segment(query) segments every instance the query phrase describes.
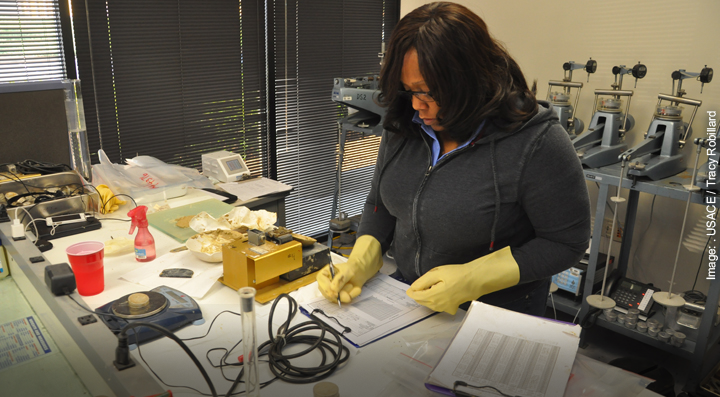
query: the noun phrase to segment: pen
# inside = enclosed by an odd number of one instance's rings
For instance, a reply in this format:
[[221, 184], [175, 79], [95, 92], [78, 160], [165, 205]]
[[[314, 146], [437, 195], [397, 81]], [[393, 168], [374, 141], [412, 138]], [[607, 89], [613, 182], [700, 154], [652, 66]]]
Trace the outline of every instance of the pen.
[[[335, 274], [334, 267], [331, 260], [329, 265], [331, 276], [334, 280]], [[339, 295], [339, 292], [337, 298], [338, 307], [341, 308], [341, 303]]]

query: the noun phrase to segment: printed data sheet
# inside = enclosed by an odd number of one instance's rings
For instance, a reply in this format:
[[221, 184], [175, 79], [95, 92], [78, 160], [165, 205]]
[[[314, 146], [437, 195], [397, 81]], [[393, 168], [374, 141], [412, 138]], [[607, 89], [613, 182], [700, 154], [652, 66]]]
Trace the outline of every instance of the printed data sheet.
[[[562, 396], [571, 372], [579, 341], [580, 326], [557, 322], [514, 312], [474, 301], [460, 329], [440, 362], [429, 376], [428, 383], [450, 389], [457, 379], [470, 385], [494, 387], [508, 395], [530, 397]], [[463, 390], [480, 396], [497, 394], [477, 388], [463, 388]]]
[[350, 331], [343, 334], [350, 342], [359, 347], [381, 338], [397, 330], [405, 327], [433, 314], [432, 310], [418, 304], [404, 293], [408, 286], [383, 274], [378, 274], [364, 285], [360, 296], [354, 299], [351, 304], [343, 304], [341, 309], [335, 302], [330, 302], [323, 297], [316, 298], [302, 304], [302, 308], [340, 332], [344, 331], [346, 326]]

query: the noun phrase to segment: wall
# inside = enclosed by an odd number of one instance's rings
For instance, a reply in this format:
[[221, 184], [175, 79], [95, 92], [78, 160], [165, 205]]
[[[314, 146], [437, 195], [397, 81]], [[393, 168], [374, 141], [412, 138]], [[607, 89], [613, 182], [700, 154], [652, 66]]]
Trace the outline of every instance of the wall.
[[[655, 0], [586, 2], [565, 0], [554, 0], [550, 2], [469, 0], [457, 0], [484, 18], [493, 36], [503, 43], [522, 68], [529, 83], [538, 78], [538, 98], [545, 98], [548, 80], [561, 80], [563, 76], [562, 64], [568, 60], [583, 64], [591, 57], [598, 62], [598, 70], [587, 83], [587, 74], [579, 70], [574, 72], [572, 80], [584, 83], [579, 102], [577, 116], [588, 125], [591, 118], [595, 89], [609, 89], [614, 79], [611, 68], [622, 63], [630, 67], [640, 61], [648, 67], [648, 75], [634, 86], [634, 79], [625, 76], [622, 89], [635, 89], [630, 112], [635, 117], [636, 127], [628, 133], [626, 140], [631, 147], [640, 141], [649, 124], [658, 93], [672, 93], [671, 71], [680, 69], [698, 73], [705, 65], [720, 73], [720, 25], [716, 22], [720, 11], [720, 0], [689, 1]], [[664, 290], [668, 289], [682, 225], [685, 202], [659, 197], [655, 201], [651, 227], [650, 210], [653, 195], [641, 194], [631, 254], [629, 276], [645, 282], [650, 282]], [[693, 137], [705, 136], [709, 110], [720, 111], [720, 79], [716, 78], [700, 92], [700, 83], [689, 79], [683, 81], [686, 97], [702, 100], [703, 104], [693, 124]], [[690, 290], [700, 265], [700, 277], [696, 289], [706, 292], [709, 282], [704, 280], [703, 273], [707, 274], [707, 253], [701, 261], [701, 252], [691, 252], [683, 246], [680, 253], [674, 291]], [[704, 206], [692, 205], [684, 235], [688, 234], [706, 214]], [[401, 17], [427, 1], [415, 0], [402, 0]], [[689, 165], [694, 164], [695, 145], [689, 143], [683, 152], [690, 157]], [[594, 213], [598, 187], [588, 183]], [[622, 204], [618, 211], [622, 219], [625, 213]], [[604, 241], [600, 251], [606, 251], [608, 241]], [[619, 244], [615, 242], [612, 252], [618, 252]], [[701, 164], [707, 159], [702, 155]]]

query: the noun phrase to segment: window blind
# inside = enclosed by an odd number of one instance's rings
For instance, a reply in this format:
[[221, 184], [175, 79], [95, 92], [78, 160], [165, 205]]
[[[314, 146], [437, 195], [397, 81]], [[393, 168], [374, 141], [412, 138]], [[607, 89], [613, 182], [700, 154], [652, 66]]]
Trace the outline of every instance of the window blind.
[[266, 175], [267, 139], [266, 128], [264, 10], [261, 0], [206, 0], [200, 2], [157, 0], [125, 0], [87, 1], [72, 1], [73, 20], [79, 75], [81, 82], [90, 151], [93, 162], [97, 162], [97, 150], [101, 147], [115, 164], [137, 155], [150, 155], [166, 162], [200, 169], [201, 154], [221, 150], [226, 150], [241, 154], [254, 175]]
[[[387, 40], [399, 16], [399, 1], [367, 0], [280, 0], [272, 2], [274, 27], [270, 40], [273, 57], [275, 120], [277, 179], [295, 188], [286, 201], [287, 227], [308, 235], [318, 236], [327, 232], [331, 214], [338, 150], [338, 135], [337, 120], [347, 114], [347, 109], [331, 100], [333, 79], [378, 74], [380, 70], [379, 57], [383, 40]], [[351, 216], [360, 214], [369, 189], [377, 153], [380, 137], [349, 132], [347, 138], [342, 176], [342, 193], [340, 199], [342, 210]]]
[[25, 1], [21, 0], [7, 1], [0, 0], [0, 83], [25, 82], [43, 80], [62, 79], [66, 78], [62, 34], [58, 0], [45, 0]]

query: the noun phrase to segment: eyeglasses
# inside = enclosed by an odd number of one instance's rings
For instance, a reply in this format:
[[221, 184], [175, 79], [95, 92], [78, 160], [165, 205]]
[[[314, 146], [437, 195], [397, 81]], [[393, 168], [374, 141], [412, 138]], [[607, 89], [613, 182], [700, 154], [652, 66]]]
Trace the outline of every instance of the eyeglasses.
[[420, 101], [428, 103], [429, 102], [435, 102], [435, 100], [430, 92], [415, 91], [411, 91], [399, 90], [398, 93], [403, 97], [409, 100], [411, 100], [413, 96], [420, 100]]

